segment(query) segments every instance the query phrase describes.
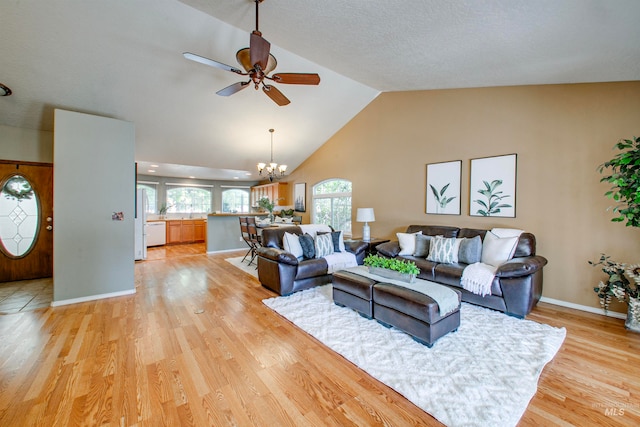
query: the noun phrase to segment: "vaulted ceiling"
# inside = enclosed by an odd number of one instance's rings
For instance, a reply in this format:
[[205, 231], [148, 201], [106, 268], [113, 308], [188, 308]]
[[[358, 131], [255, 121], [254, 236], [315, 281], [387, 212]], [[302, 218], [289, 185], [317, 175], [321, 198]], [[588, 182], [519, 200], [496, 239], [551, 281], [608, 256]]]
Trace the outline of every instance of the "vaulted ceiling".
[[159, 164], [158, 173], [170, 176], [195, 176], [199, 178], [256, 180], [255, 163], [269, 159], [269, 128], [274, 128], [274, 159], [294, 169], [359, 112], [381, 92], [512, 85], [640, 80], [640, 2], [636, 0], [383, 0], [355, 1], [267, 0], [260, 4], [260, 28], [278, 62], [276, 72], [315, 72], [321, 75], [320, 86], [276, 85], [292, 102], [280, 108], [261, 92], [250, 88], [225, 98], [214, 92], [242, 79], [238, 75], [184, 59], [181, 53], [188, 51], [236, 67], [235, 51], [249, 45], [249, 33], [255, 28], [255, 5], [253, 0], [46, 0], [4, 1], [0, 15], [0, 80], [15, 92], [10, 97], [0, 97], [0, 124], [31, 129], [51, 130], [54, 107], [127, 120], [136, 124], [136, 158], [143, 172], [150, 164]]

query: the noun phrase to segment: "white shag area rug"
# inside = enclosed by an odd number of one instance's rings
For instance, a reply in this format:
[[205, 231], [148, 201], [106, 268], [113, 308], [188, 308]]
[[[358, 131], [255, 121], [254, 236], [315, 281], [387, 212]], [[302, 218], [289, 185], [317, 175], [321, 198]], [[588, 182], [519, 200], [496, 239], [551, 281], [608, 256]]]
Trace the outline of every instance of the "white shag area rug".
[[463, 302], [461, 310], [461, 324], [458, 330], [441, 338], [430, 348], [416, 342], [408, 335], [395, 328], [385, 328], [374, 320], [368, 320], [350, 309], [333, 304], [331, 284], [296, 293], [289, 296], [266, 299], [262, 302], [375, 378], [392, 388], [447, 426], [516, 426], [536, 392], [539, 376], [546, 363], [552, 360], [564, 341], [566, 330], [514, 317]]
[[253, 263], [249, 266], [248, 264], [250, 257], [248, 255], [244, 262], [242, 261], [243, 257], [227, 258], [225, 260], [235, 267], [257, 278], [258, 277], [257, 266], [257, 259], [255, 259]]

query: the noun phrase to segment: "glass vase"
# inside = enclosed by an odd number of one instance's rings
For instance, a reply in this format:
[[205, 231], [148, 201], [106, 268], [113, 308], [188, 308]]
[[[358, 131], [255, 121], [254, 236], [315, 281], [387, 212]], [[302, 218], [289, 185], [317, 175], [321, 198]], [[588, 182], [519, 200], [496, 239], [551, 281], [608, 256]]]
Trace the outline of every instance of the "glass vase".
[[628, 311], [626, 320], [625, 324], [625, 328], [634, 332], [640, 332], [640, 298], [630, 298], [628, 302]]

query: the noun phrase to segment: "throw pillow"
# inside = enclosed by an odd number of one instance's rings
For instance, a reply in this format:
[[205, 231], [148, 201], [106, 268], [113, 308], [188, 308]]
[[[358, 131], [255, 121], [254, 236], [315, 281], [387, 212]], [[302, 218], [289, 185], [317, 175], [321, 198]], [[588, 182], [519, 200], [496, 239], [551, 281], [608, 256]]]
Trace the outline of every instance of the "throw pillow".
[[299, 236], [291, 233], [285, 232], [283, 239], [283, 246], [285, 251], [292, 253], [295, 257], [299, 258], [303, 257], [304, 253], [303, 249], [300, 243]]
[[449, 264], [456, 263], [458, 262], [458, 253], [461, 239], [451, 238], [446, 238], [439, 236], [434, 236], [431, 241], [430, 251], [427, 260], [434, 262]]
[[315, 258], [321, 258], [328, 255], [334, 253], [334, 246], [333, 239], [331, 234], [317, 234], [315, 241]]
[[415, 248], [416, 240], [415, 236], [419, 234], [421, 235], [422, 231], [414, 233], [396, 233], [400, 247], [400, 251], [398, 255], [411, 255], [415, 252]]
[[473, 264], [481, 261], [482, 253], [482, 240], [480, 236], [476, 236], [472, 238], [463, 238], [460, 244], [458, 255], [458, 262], [463, 263], [469, 264]]
[[415, 248], [413, 256], [418, 257], [426, 257], [429, 255], [430, 247], [430, 243], [432, 236], [417, 234], [415, 237]]
[[519, 236], [500, 238], [490, 231], [486, 233], [483, 243], [481, 261], [482, 263], [491, 265], [497, 267], [509, 260], [512, 256], [518, 243]]
[[335, 231], [331, 233], [331, 234], [334, 247], [334, 252], [343, 252], [345, 251], [343, 238], [343, 232], [341, 231]]
[[341, 231], [334, 231], [330, 233], [324, 232], [318, 232], [317, 235], [331, 234], [334, 247], [334, 252], [344, 252], [346, 251], [343, 238], [343, 232]]
[[315, 257], [315, 246], [313, 237], [308, 234], [303, 235], [299, 236], [299, 242], [303, 250], [303, 257], [306, 259], [310, 259]]

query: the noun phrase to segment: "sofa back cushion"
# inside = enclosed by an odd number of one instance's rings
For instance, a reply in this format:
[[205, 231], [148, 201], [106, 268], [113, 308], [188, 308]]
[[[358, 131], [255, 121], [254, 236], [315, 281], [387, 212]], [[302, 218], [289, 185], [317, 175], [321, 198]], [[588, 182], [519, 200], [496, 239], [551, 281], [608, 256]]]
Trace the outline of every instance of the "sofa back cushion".
[[422, 225], [409, 225], [406, 232], [409, 233], [414, 233], [422, 231], [422, 235], [429, 235], [431, 236], [440, 235], [446, 238], [456, 237], [460, 237], [458, 233], [460, 229], [456, 227], [446, 226]]
[[261, 236], [261, 243], [263, 247], [267, 247], [279, 249], [284, 249], [283, 240], [285, 231], [286, 232], [299, 235], [303, 234], [301, 229], [297, 226], [293, 226], [289, 227], [282, 227], [266, 228], [262, 229]]
[[[520, 235], [518, 243], [513, 257], [521, 257], [534, 256], [536, 253], [536, 244], [535, 235], [525, 232]], [[462, 237], [471, 238], [479, 235], [483, 240], [487, 230], [481, 229], [461, 228], [457, 237]]]

